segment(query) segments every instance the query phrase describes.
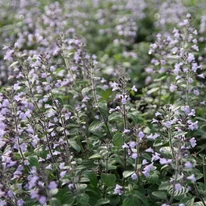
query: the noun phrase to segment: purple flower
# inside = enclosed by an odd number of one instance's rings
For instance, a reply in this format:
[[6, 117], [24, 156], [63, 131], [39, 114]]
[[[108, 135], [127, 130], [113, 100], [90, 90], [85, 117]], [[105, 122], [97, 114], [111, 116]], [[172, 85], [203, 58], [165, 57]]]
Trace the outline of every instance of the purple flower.
[[132, 85], [134, 86], [130, 89], [132, 90], [136, 92], [137, 92], [137, 89], [135, 85]]
[[138, 177], [136, 173], [133, 173], [131, 176], [132, 180], [136, 180]]
[[192, 181], [193, 183], [196, 182], [196, 179], [193, 173], [192, 175], [188, 176], [187, 179]]
[[151, 135], [147, 136], [147, 139], [151, 139], [154, 140], [161, 135], [157, 134], [156, 132], [153, 136], [153, 134], [149, 134]]
[[182, 190], [182, 185], [178, 183], [176, 183], [175, 186], [175, 190], [180, 191]]
[[189, 140], [189, 141], [192, 148], [194, 148], [197, 144], [195, 138], [194, 137]]
[[177, 90], [177, 86], [173, 84], [171, 84], [170, 87], [170, 91], [173, 92]]
[[141, 131], [138, 133], [138, 137], [141, 139], [146, 135]]
[[134, 159], [137, 159], [138, 158], [138, 154], [136, 153], [132, 153], [131, 157]]
[[122, 146], [123, 149], [128, 148], [130, 147], [128, 146], [125, 142]]
[[195, 60], [195, 58], [193, 54], [191, 53], [189, 53], [188, 56], [187, 61], [190, 63]]
[[199, 121], [193, 122], [190, 120], [187, 121], [190, 131], [191, 130], [197, 130], [198, 128], [198, 122]]
[[7, 50], [6, 54], [4, 56], [4, 60], [12, 61], [13, 59], [14, 50], [12, 49], [8, 49], [10, 50]]
[[149, 162], [145, 159], [143, 159], [142, 164], [143, 165], [147, 164]]
[[172, 159], [160, 158], [160, 160], [159, 160], [161, 165], [166, 165], [171, 163], [172, 161]]
[[19, 206], [23, 206], [24, 205], [24, 201], [21, 199], [20, 198], [17, 202], [17, 205]]
[[190, 162], [188, 161], [184, 164], [185, 168], [189, 169], [193, 168], [193, 164]]
[[44, 196], [40, 196], [39, 198], [39, 202], [42, 204], [44, 204], [46, 201], [46, 197]]
[[155, 168], [153, 165], [153, 163], [150, 164], [144, 167], [143, 172], [142, 173], [146, 176], [144, 177], [149, 177], [150, 173], [150, 171], [154, 170]]
[[124, 106], [127, 102], [127, 99], [124, 97], [123, 96], [121, 101]]
[[114, 190], [114, 194], [122, 195], [123, 193], [123, 187], [117, 184], [116, 185], [116, 186]]
[[146, 148], [145, 152], [154, 153], [154, 151], [151, 147], [147, 149]]
[[199, 96], [200, 93], [199, 90], [195, 89], [193, 91], [194, 95]]
[[152, 160], [151, 158], [152, 162], [160, 159], [160, 156], [159, 158], [160, 154], [156, 152], [154, 153], [156, 154], [152, 154]]
[[172, 121], [167, 121], [163, 124], [168, 128], [171, 128], [172, 124]]
[[136, 147], [136, 142], [135, 141], [131, 141], [129, 144], [130, 147], [132, 148]]
[[123, 131], [124, 134], [130, 133], [130, 130], [128, 129], [124, 129], [124, 133]]
[[71, 182], [68, 186], [70, 190], [73, 190], [74, 188], [74, 184], [72, 183]]
[[51, 181], [48, 186], [49, 189], [52, 190], [57, 188], [57, 183], [55, 181]]

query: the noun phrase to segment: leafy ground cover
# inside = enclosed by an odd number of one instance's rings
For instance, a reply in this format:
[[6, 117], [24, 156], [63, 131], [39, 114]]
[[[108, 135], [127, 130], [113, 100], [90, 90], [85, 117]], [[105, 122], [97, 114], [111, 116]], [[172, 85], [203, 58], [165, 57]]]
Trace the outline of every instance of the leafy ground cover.
[[0, 75], [0, 206], [31, 206], [35, 205], [64, 206], [121, 206], [206, 206], [206, 158], [205, 154], [206, 122], [206, 85], [205, 81], [206, 47], [206, 5], [204, 0], [167, 1], [155, 0], [71, 0], [67, 1], [37, 0], [0, 0], [0, 7]]

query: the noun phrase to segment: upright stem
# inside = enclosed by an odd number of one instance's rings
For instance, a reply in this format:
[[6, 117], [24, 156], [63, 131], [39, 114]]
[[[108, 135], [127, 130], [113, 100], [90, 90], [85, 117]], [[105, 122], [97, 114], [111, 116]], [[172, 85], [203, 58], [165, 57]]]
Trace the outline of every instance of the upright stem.
[[93, 74], [92, 73], [90, 78], [91, 78], [90, 82], [91, 80], [92, 89], [93, 93], [94, 101], [98, 109], [102, 119], [103, 119], [105, 125], [108, 132], [109, 137], [112, 138], [112, 134], [111, 133], [106, 119], [101, 109], [98, 105], [97, 97], [96, 92], [94, 80]]

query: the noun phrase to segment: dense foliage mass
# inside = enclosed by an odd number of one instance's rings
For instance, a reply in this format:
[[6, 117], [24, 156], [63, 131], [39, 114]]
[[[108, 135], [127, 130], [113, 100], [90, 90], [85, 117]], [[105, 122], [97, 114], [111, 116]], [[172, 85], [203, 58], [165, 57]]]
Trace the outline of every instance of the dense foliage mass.
[[64, 206], [152, 206], [206, 206], [206, 143], [206, 80], [206, 5], [204, 0], [169, 0], [59, 0], [0, 0], [0, 45], [2, 45], [0, 53], [0, 206], [31, 206], [35, 205]]

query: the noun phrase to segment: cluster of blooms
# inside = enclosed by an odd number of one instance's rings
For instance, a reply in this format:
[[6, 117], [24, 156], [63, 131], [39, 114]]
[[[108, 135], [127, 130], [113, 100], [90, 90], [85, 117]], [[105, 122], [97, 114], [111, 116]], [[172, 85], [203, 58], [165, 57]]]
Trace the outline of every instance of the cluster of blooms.
[[[196, 83], [194, 78], [205, 79], [205, 76], [200, 72], [202, 69], [201, 65], [197, 64], [194, 53], [200, 50], [197, 45], [197, 31], [192, 27], [190, 22], [191, 18], [191, 14], [187, 14], [187, 18], [179, 24], [180, 29], [174, 29], [172, 35], [167, 34], [166, 38], [160, 34], [157, 35], [157, 41], [153, 44], [150, 47], [149, 53], [155, 55], [152, 60], [153, 68], [147, 68], [146, 71], [155, 75], [164, 74], [166, 78], [161, 81], [162, 92], [170, 90], [168, 98], [173, 94], [177, 95], [175, 104], [168, 105], [168, 107], [163, 107], [161, 111], [156, 112], [152, 122], [159, 129], [157, 137], [162, 141], [161, 146], [168, 142], [169, 146], [156, 147], [156, 152], [152, 149], [150, 149], [152, 155], [151, 162], [158, 161], [162, 165], [170, 165], [175, 171], [173, 176], [170, 182], [174, 191], [181, 191], [185, 186], [190, 190], [189, 183], [195, 183], [196, 179], [193, 168], [195, 167], [196, 162], [193, 158], [192, 163], [189, 153], [189, 149], [196, 147], [196, 142], [195, 138], [190, 136], [191, 132], [198, 129], [198, 121], [194, 121], [196, 114], [194, 107], [196, 98], [194, 96], [199, 96], [201, 91], [197, 88], [201, 88], [201, 83], [196, 81]], [[175, 194], [173, 193], [169, 202], [172, 203]], [[199, 103], [204, 105], [204, 101]], [[150, 136], [147, 137], [151, 140]]]
[[[21, 179], [28, 184], [24, 187], [21, 183], [12, 192], [13, 195], [8, 195], [11, 193], [6, 183], [1, 185], [1, 192], [8, 201], [14, 202], [20, 206], [23, 204], [21, 199], [17, 199], [16, 195], [23, 193], [25, 190], [29, 190], [32, 199], [36, 199], [43, 205], [50, 197], [48, 192], [43, 195], [41, 191], [47, 184], [48, 191], [57, 187], [57, 183], [53, 181], [48, 182], [47, 175], [43, 172], [39, 172], [36, 167], [32, 165], [29, 153], [34, 149], [45, 152], [44, 156], [34, 157], [43, 170], [52, 171], [55, 169], [54, 164], [59, 164], [59, 169], [56, 169], [56, 173], [58, 180], [64, 182], [64, 178], [67, 172], [71, 170], [70, 164], [72, 157], [71, 146], [68, 140], [69, 131], [66, 127], [69, 121], [72, 121], [72, 114], [60, 101], [56, 99], [57, 95], [68, 93], [68, 88], [73, 84], [76, 76], [80, 75], [81, 71], [72, 70], [74, 76], [71, 76], [70, 69], [80, 67], [87, 67], [91, 66], [87, 59], [91, 59], [82, 48], [82, 41], [77, 39], [69, 39], [65, 40], [61, 39], [59, 47], [60, 53], [65, 59], [67, 68], [57, 70], [50, 60], [53, 57], [49, 54], [29, 57], [24, 56], [22, 60], [17, 51], [13, 50], [12, 60], [18, 60], [13, 66], [14, 72], [9, 77], [9, 85], [5, 92], [0, 94], [0, 113], [1, 117], [0, 130], [0, 148], [2, 151], [1, 166], [3, 171], [2, 175], [7, 180], [12, 180]], [[74, 105], [77, 107], [82, 107], [85, 97], [81, 97], [80, 105]], [[26, 181], [23, 171], [25, 168], [29, 174]], [[69, 51], [73, 51], [73, 55], [69, 59], [66, 55]], [[20, 159], [13, 156], [16, 152], [20, 154]], [[70, 183], [69, 188], [74, 190], [74, 185]], [[95, 55], [92, 61], [95, 64]], [[7, 53], [11, 51], [8, 47]], [[6, 177], [5, 174], [12, 174]], [[74, 181], [71, 177], [70, 182]], [[66, 181], [64, 184], [68, 184]], [[19, 189], [21, 186], [22, 190]]]
[[[165, 1], [162, 3], [159, 2], [160, 5], [159, 6], [158, 13], [155, 14], [155, 16], [157, 20], [155, 23], [155, 26], [158, 27], [162, 28], [163, 30], [167, 29], [166, 26], [171, 25], [175, 25], [179, 23], [181, 17], [185, 15], [187, 11], [187, 8], [183, 5], [181, 1], [169, 1], [165, 2]], [[169, 19], [168, 17], [169, 15]]]

